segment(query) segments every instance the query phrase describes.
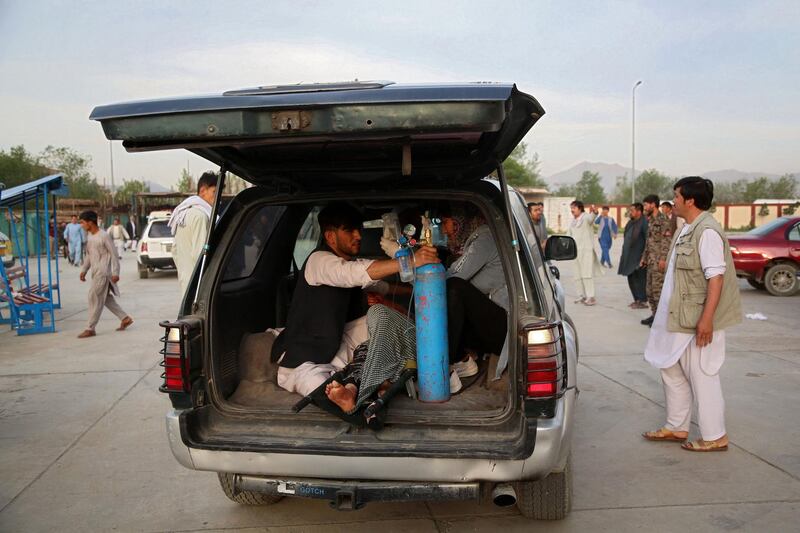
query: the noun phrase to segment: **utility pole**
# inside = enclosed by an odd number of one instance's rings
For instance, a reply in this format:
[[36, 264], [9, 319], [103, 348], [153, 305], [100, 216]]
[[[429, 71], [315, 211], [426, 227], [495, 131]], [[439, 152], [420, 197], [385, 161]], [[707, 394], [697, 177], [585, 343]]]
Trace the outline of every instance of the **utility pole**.
[[110, 161], [110, 168], [111, 190], [111, 201], [112, 209], [114, 206], [114, 191], [115, 187], [114, 174], [113, 149], [113, 143], [109, 139]]
[[631, 175], [631, 184], [632, 190], [631, 203], [636, 203], [635, 192], [635, 181], [636, 177], [635, 162], [635, 98], [636, 88], [642, 84], [641, 79], [633, 86], [632, 93], [632, 152]]

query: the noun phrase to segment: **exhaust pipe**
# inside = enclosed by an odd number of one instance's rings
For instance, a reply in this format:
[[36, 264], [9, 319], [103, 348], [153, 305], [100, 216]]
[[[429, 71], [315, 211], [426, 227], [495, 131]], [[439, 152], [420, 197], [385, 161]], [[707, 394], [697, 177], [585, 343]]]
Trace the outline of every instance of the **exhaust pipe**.
[[499, 507], [508, 507], [514, 505], [517, 500], [516, 492], [513, 486], [509, 484], [497, 484], [492, 491], [492, 502]]

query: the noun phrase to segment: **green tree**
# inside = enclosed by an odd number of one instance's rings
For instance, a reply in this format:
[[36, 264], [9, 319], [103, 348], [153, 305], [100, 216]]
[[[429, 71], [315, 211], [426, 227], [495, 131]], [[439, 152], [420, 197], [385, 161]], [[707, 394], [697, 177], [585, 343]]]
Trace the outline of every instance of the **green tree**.
[[744, 202], [744, 192], [747, 182], [743, 179], [732, 182], [719, 182], [714, 184], [714, 203], [719, 204], [736, 203], [740, 203]]
[[553, 196], [558, 197], [577, 197], [576, 184], [559, 184], [553, 193]]
[[664, 174], [654, 169], [648, 169], [641, 173], [636, 179], [636, 186], [635, 190], [636, 196], [636, 201], [639, 202], [646, 196], [652, 194], [658, 195], [660, 199], [666, 199], [674, 197], [672, 187], [677, 180]]
[[63, 174], [71, 197], [93, 199], [101, 199], [105, 192], [93, 176], [91, 172], [91, 160], [90, 156], [78, 153], [71, 148], [47, 146], [40, 155], [41, 162], [49, 168], [54, 169]]
[[196, 186], [195, 181], [192, 175], [187, 169], [182, 169], [180, 178], [178, 182], [177, 187], [178, 192], [185, 193], [192, 193], [196, 192]]
[[575, 184], [574, 189], [576, 198], [582, 201], [586, 204], [603, 204], [607, 203], [607, 197], [602, 185], [600, 176], [597, 172], [584, 171], [579, 181]]
[[149, 192], [150, 189], [144, 180], [124, 180], [123, 185], [116, 190], [114, 194], [114, 199], [116, 204], [132, 204], [132, 198], [136, 193], [145, 192]]
[[12, 146], [8, 151], [0, 150], [0, 180], [7, 189], [33, 180], [44, 176], [48, 174], [48, 169], [39, 163], [39, 158], [29, 153], [23, 145]]
[[795, 199], [798, 195], [798, 187], [797, 178], [791, 174], [786, 174], [771, 181], [770, 188], [770, 192], [771, 198], [778, 199]]
[[547, 184], [542, 178], [539, 169], [540, 164], [537, 152], [530, 156], [527, 155], [527, 145], [524, 143], [520, 143], [503, 163], [503, 169], [509, 184], [513, 186], [532, 187], [547, 188]]
[[631, 187], [627, 176], [617, 176], [615, 184], [615, 188], [611, 200], [612, 203], [626, 205], [631, 202]]

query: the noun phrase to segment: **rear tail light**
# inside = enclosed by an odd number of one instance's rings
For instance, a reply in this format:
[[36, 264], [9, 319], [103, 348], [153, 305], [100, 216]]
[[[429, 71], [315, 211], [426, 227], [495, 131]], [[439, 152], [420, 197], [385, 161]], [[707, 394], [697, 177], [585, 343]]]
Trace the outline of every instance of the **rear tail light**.
[[141, 244], [141, 252], [148, 252], [148, 243], [143, 241]]
[[164, 357], [160, 364], [165, 369], [161, 376], [164, 381], [159, 390], [163, 392], [189, 392], [189, 364], [187, 350], [187, 345], [183, 329], [167, 322], [159, 324], [166, 329], [166, 335], [160, 339], [164, 346], [159, 352]]
[[561, 396], [566, 384], [566, 372], [565, 343], [562, 324], [548, 324], [542, 327], [526, 329], [526, 351], [527, 355], [526, 378], [526, 399], [547, 399]]

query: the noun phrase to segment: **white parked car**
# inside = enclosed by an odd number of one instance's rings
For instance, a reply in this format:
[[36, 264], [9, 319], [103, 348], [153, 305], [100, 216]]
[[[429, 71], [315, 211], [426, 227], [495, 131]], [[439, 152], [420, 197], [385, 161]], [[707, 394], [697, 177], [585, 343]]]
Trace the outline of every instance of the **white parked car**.
[[144, 279], [157, 269], [176, 269], [172, 253], [174, 239], [167, 224], [171, 215], [171, 211], [154, 211], [148, 217], [147, 225], [138, 244], [137, 255], [139, 277]]

